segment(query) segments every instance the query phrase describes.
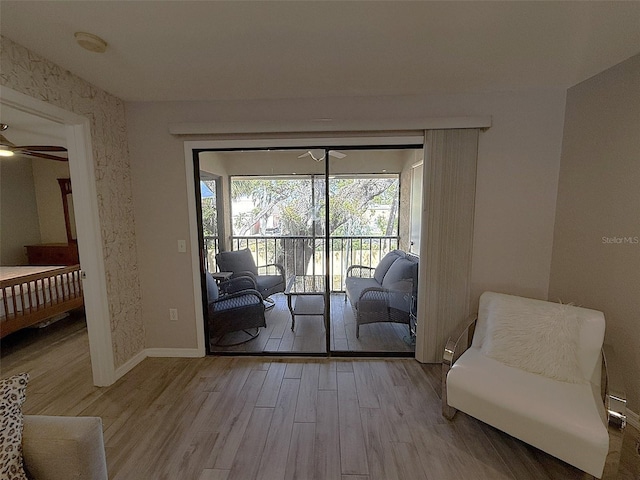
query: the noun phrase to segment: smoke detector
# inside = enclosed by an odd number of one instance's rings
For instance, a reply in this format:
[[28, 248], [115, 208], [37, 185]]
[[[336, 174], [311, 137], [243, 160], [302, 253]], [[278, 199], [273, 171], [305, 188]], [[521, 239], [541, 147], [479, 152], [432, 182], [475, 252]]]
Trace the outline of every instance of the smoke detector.
[[89, 51], [96, 53], [105, 53], [107, 46], [107, 42], [101, 38], [95, 35], [89, 33], [83, 32], [76, 32], [74, 35], [77, 43], [83, 48]]

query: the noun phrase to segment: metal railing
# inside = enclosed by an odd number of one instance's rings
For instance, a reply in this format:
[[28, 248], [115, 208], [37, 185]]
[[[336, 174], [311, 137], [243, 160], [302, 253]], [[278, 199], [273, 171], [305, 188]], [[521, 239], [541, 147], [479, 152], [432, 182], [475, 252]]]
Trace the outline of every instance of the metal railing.
[[[257, 267], [275, 263], [283, 265], [287, 276], [296, 275], [323, 275], [325, 271], [325, 237], [295, 236], [233, 236], [231, 240], [232, 251], [247, 248], [252, 251]], [[330, 238], [330, 291], [339, 292], [344, 291], [344, 280], [347, 269], [352, 265], [362, 265], [375, 268], [383, 256], [390, 251], [398, 248], [399, 237], [395, 236], [338, 236]], [[217, 237], [204, 237], [209, 271], [215, 271], [215, 255], [218, 251], [219, 245]]]

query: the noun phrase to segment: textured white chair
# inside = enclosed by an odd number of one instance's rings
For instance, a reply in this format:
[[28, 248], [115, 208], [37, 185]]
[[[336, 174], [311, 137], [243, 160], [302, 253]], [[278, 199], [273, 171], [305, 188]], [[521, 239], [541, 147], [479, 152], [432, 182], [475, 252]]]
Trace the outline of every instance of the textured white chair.
[[605, 324], [603, 312], [571, 306], [490, 292], [485, 292], [480, 299], [478, 315], [471, 317], [455, 331], [446, 345], [443, 359], [442, 388], [443, 415], [451, 420], [458, 409], [598, 478], [615, 478], [618, 468], [626, 419], [626, 401], [620, 373], [613, 368], [613, 351], [603, 343]]
[[24, 465], [34, 480], [69, 480], [73, 479], [102, 480], [108, 480], [103, 433], [102, 421], [100, 417], [76, 417], [24, 415], [23, 448]]

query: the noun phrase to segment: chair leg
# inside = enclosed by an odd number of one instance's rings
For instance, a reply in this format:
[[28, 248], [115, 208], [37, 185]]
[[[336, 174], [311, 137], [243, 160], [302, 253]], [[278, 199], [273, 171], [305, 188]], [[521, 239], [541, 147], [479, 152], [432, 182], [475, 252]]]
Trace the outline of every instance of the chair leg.
[[[260, 327], [255, 327], [255, 333], [245, 329], [239, 330], [248, 336], [245, 338], [233, 343], [223, 343], [223, 339], [229, 334], [224, 334], [218, 338], [218, 340], [214, 343], [210, 343], [211, 349], [215, 347], [230, 347], [240, 345], [248, 342], [258, 337], [260, 333]], [[230, 333], [238, 333], [236, 332], [227, 332]]]
[[446, 384], [449, 367], [443, 362], [442, 369], [441, 391], [442, 411], [442, 415], [449, 420], [453, 419], [457, 411], [457, 409], [448, 405], [447, 390], [447, 384]]
[[275, 300], [274, 300], [269, 297], [263, 299], [263, 302], [265, 306], [265, 311], [268, 311], [274, 308], [275, 306]]
[[359, 338], [359, 324], [356, 324], [356, 338]]
[[442, 408], [442, 412], [443, 416], [449, 420], [453, 419], [457, 411], [458, 410], [453, 407], [447, 405], [443, 402]]

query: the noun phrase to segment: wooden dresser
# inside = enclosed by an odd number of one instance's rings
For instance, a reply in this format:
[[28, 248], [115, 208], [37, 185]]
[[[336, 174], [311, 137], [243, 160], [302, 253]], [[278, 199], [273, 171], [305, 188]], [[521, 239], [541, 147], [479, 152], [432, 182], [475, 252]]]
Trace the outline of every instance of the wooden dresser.
[[79, 259], [77, 243], [51, 243], [47, 244], [30, 245], [26, 246], [29, 265], [72, 265], [79, 264]]

